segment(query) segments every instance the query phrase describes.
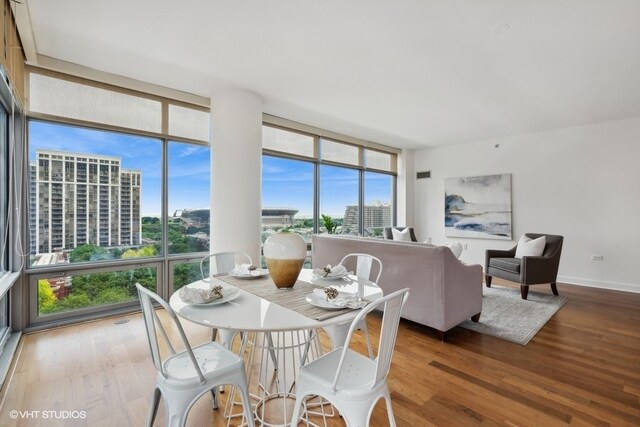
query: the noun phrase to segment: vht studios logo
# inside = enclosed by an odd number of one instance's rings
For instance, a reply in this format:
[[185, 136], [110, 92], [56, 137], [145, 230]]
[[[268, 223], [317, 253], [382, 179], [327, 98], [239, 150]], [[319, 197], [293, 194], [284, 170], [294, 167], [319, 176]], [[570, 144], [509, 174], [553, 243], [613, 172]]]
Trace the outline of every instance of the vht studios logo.
[[9, 414], [12, 419], [82, 419], [86, 419], [86, 411], [52, 410], [24, 410], [26, 411], [11, 410]]

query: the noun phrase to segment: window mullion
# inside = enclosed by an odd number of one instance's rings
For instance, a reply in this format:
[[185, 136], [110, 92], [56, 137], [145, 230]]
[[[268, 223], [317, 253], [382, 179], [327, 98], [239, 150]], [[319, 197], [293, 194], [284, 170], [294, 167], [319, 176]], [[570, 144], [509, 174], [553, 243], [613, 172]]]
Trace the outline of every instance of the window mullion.
[[365, 202], [364, 203], [365, 195], [365, 189], [364, 170], [360, 169], [358, 174], [359, 178], [359, 190], [358, 205], [359, 203], [358, 210], [359, 218], [358, 231], [361, 236], [364, 236], [364, 220], [365, 214], [364, 216]]

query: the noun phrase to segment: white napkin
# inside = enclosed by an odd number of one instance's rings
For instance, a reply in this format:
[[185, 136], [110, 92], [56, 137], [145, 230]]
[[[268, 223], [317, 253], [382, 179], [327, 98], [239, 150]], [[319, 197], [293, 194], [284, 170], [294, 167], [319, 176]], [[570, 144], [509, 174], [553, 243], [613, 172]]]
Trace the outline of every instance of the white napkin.
[[364, 300], [359, 300], [357, 296], [347, 293], [339, 292], [337, 297], [329, 300], [323, 288], [317, 288], [312, 292], [319, 297], [327, 301], [328, 303], [337, 307], [355, 309], [362, 308], [367, 305], [368, 302]]
[[245, 264], [238, 265], [240, 264], [235, 264], [235, 268], [230, 272], [231, 275], [244, 276], [259, 276], [263, 273], [261, 269], [248, 270], [253, 265], [251, 264], [245, 263]]
[[222, 298], [216, 294], [212, 293], [210, 289], [197, 289], [184, 286], [179, 291], [179, 295], [182, 300], [187, 303], [194, 304], [205, 304], [217, 299]]
[[347, 274], [347, 270], [341, 263], [333, 267], [330, 265], [326, 265], [330, 270], [329, 274], [322, 268], [317, 268], [313, 270], [314, 275], [321, 277], [325, 277], [329, 278], [336, 277], [341, 277]]

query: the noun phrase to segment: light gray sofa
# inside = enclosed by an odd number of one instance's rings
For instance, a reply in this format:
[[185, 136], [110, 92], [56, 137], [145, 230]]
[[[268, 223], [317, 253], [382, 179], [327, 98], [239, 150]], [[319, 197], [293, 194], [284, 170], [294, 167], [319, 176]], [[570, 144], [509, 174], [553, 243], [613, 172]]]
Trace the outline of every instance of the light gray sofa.
[[[402, 317], [435, 329], [443, 341], [448, 330], [469, 318], [478, 321], [482, 308], [482, 277], [483, 271], [481, 265], [465, 265], [456, 258], [448, 247], [439, 247], [420, 243], [391, 241], [381, 239], [335, 236], [337, 235], [312, 235], [312, 262], [314, 267], [323, 267], [328, 264], [335, 265], [348, 253], [365, 253], [378, 257], [381, 261], [383, 266], [379, 284], [385, 294], [407, 287], [411, 288], [409, 298], [404, 307]], [[353, 270], [355, 266], [346, 265], [349, 270]]]

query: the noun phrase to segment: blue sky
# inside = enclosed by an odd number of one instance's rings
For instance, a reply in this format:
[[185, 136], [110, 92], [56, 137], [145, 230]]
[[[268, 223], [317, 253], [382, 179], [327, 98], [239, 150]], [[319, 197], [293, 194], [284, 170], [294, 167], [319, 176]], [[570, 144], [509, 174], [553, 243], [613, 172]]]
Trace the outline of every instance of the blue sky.
[[[161, 212], [161, 169], [162, 147], [159, 139], [88, 129], [79, 127], [31, 121], [29, 126], [30, 160], [35, 160], [35, 148], [114, 156], [121, 157], [121, 167], [125, 169], [137, 169], [142, 171], [142, 216], [158, 216]], [[176, 210], [195, 208], [209, 207], [210, 156], [208, 147], [170, 141], [168, 153], [169, 159], [169, 216]], [[263, 206], [294, 208], [300, 210], [297, 216], [311, 217], [313, 212], [313, 163], [279, 158], [270, 156], [263, 156]], [[320, 212], [341, 219], [347, 205], [356, 204], [358, 196], [357, 171], [351, 169], [322, 165], [320, 173], [321, 177]], [[389, 203], [391, 196], [391, 178], [387, 175], [367, 172], [365, 182], [365, 204], [378, 200]]]

